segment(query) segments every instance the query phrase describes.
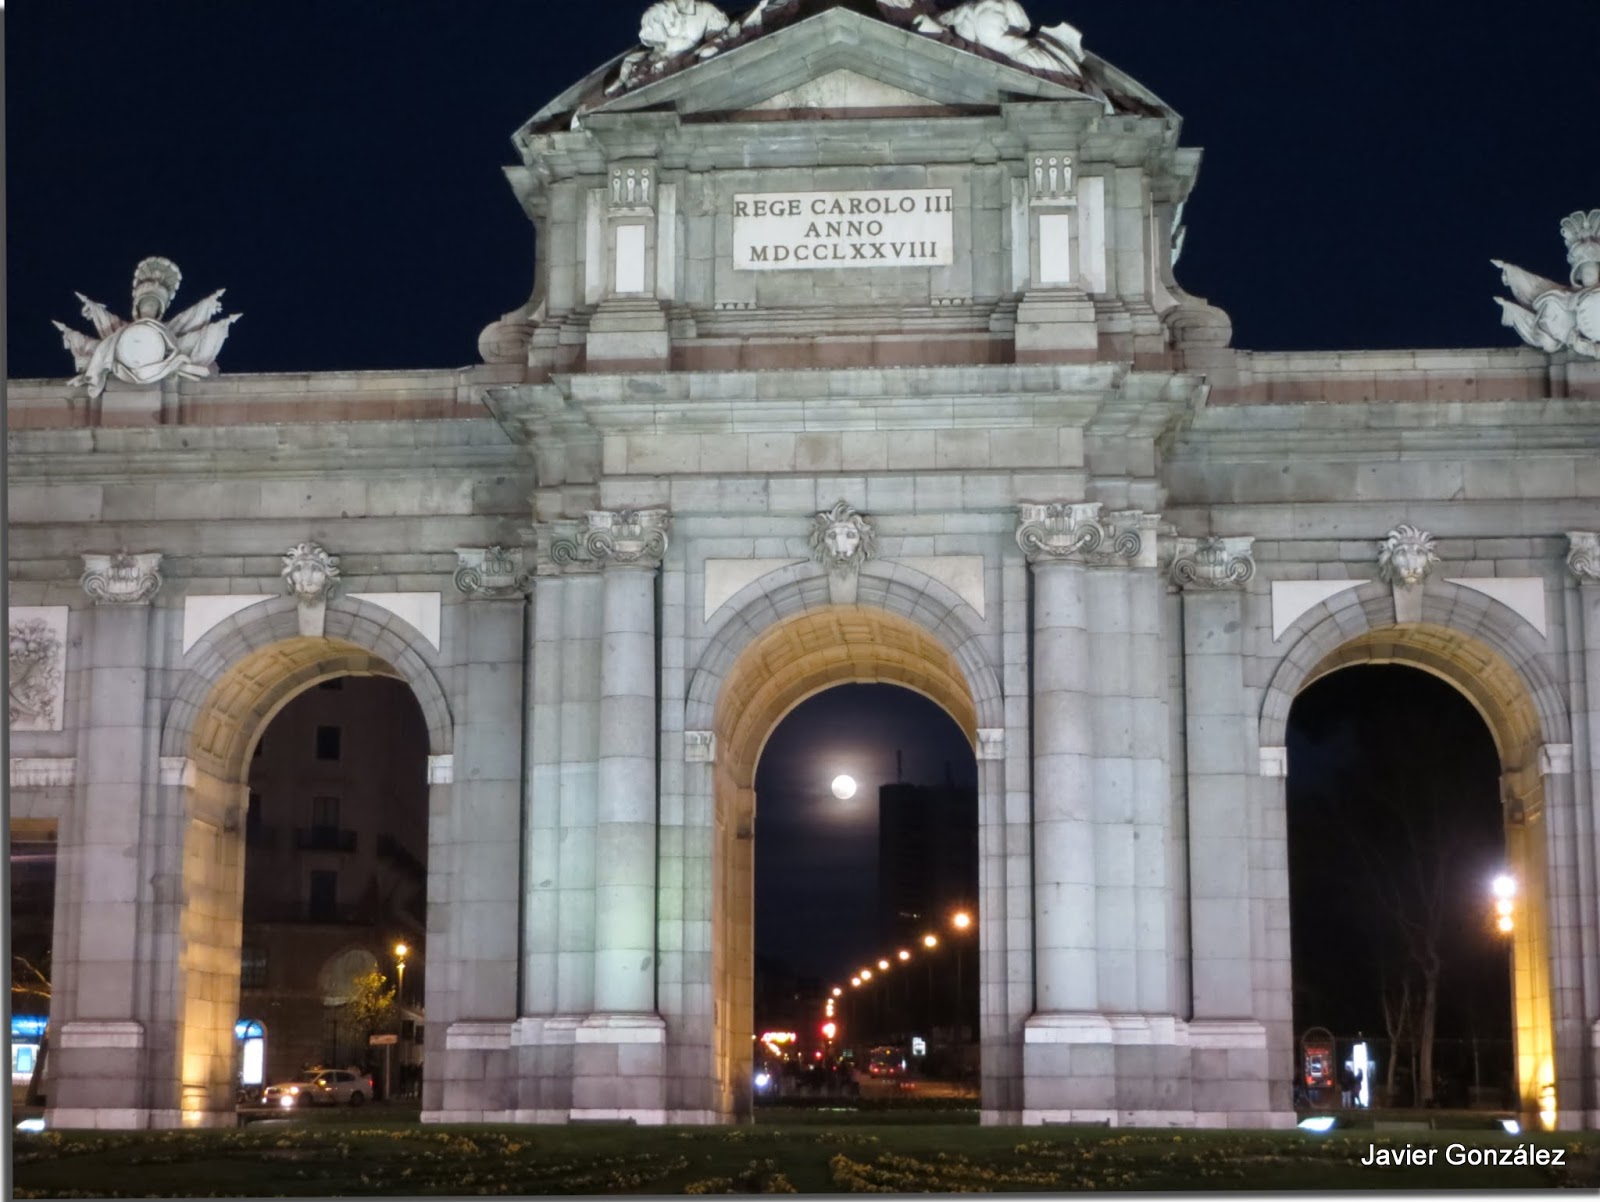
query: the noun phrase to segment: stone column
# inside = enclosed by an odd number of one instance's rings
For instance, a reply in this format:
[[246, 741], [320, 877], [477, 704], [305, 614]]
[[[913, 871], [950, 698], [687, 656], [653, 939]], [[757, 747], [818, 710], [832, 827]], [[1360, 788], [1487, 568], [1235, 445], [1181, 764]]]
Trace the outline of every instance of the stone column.
[[583, 552], [602, 567], [597, 776], [594, 837], [593, 1011], [576, 1029], [572, 1117], [623, 1118], [659, 1122], [665, 1119], [665, 1024], [656, 1012], [655, 910], [657, 801], [656, 628], [655, 576], [667, 547], [668, 513], [658, 510], [589, 512], [581, 539]]
[[1204, 1122], [1214, 1115], [1245, 1112], [1264, 1116], [1269, 1109], [1267, 1035], [1259, 1019], [1256, 994], [1257, 961], [1267, 950], [1257, 945], [1258, 901], [1253, 895], [1252, 839], [1261, 833], [1249, 808], [1259, 764], [1254, 731], [1256, 720], [1246, 695], [1243, 667], [1243, 589], [1255, 575], [1251, 537], [1177, 539], [1170, 575], [1182, 592], [1188, 816], [1188, 868], [1191, 953], [1191, 1029], [1194, 1108]]
[[[148, 705], [151, 601], [161, 586], [159, 552], [136, 555], [84, 555], [83, 587], [95, 604], [83, 650], [84, 721], [79, 742], [74, 804], [64, 812], [60, 833], [55, 963], [66, 971], [57, 972], [50, 1011], [53, 1038], [48, 1123], [62, 1127], [144, 1127], [152, 1104], [143, 1079], [147, 1033], [141, 1001], [143, 978], [140, 966], [141, 827], [147, 787], [153, 783], [158, 735]], [[176, 1064], [165, 1067], [164, 1076], [177, 1076]]]
[[1087, 566], [1070, 554], [1071, 542], [1049, 528], [1051, 523], [1078, 526], [1097, 515], [1099, 506], [1021, 506], [1018, 540], [1029, 559], [1033, 576], [1033, 810], [1035, 1006], [1042, 1013], [1094, 1011], [1097, 1007], [1094, 807], [1091, 734], [1091, 665], [1088, 649]]
[[[1585, 842], [1578, 850], [1577, 915], [1593, 915], [1600, 904], [1600, 822], [1593, 816], [1600, 801], [1600, 532], [1568, 532], [1567, 566], [1575, 585], [1569, 597], [1567, 632], [1572, 689], [1570, 771], [1564, 783], [1577, 819], [1576, 836]], [[1576, 1097], [1561, 1097], [1562, 1109], [1586, 1106], [1585, 1124], [1592, 1129], [1600, 1129], [1600, 959], [1591, 923], [1579, 920], [1579, 934], [1584, 962], [1582, 976], [1589, 1041], [1585, 1067], [1586, 1089]], [[1546, 777], [1547, 808], [1556, 804]]]

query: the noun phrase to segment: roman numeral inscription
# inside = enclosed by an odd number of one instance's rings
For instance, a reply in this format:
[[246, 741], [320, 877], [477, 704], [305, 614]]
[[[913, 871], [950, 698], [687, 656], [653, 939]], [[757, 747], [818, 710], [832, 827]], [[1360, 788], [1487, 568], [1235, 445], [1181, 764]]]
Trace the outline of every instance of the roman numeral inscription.
[[932, 267], [953, 262], [953, 197], [951, 189], [921, 189], [745, 194], [733, 196], [734, 256], [736, 270], [778, 270], [877, 267]]

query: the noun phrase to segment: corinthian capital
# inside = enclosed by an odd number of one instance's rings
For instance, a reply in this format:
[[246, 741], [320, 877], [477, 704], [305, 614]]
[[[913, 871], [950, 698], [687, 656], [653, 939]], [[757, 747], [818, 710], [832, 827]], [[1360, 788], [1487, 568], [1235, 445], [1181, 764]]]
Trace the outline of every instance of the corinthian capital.
[[1214, 590], [1244, 586], [1254, 575], [1253, 538], [1248, 536], [1234, 537], [1209, 536], [1201, 539], [1179, 538], [1175, 540], [1174, 555], [1170, 570], [1171, 580], [1181, 588]]
[[1101, 516], [1102, 503], [1019, 503], [1016, 541], [1031, 563], [1070, 562], [1094, 565], [1150, 566], [1154, 563], [1155, 516], [1133, 511], [1123, 511]]
[[159, 552], [131, 554], [124, 551], [114, 554], [83, 553], [84, 570], [80, 582], [85, 591], [97, 604], [142, 604], [154, 597], [162, 584], [159, 569], [163, 555]]
[[571, 536], [558, 538], [551, 543], [550, 556], [556, 563], [564, 565], [584, 557], [605, 564], [658, 566], [667, 549], [670, 514], [665, 508], [639, 510], [589, 511], [582, 527]]
[[1566, 559], [1568, 569], [1579, 582], [1600, 583], [1600, 532], [1568, 532], [1569, 549]]

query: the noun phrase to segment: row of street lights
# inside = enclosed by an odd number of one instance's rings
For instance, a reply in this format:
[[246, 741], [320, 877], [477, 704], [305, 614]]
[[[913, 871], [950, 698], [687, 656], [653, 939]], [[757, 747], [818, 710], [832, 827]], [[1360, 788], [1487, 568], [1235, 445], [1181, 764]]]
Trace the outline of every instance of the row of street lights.
[[[873, 982], [876, 973], [880, 979], [898, 964], [908, 964], [913, 954], [909, 948], [901, 948], [895, 952], [893, 958], [887, 956], [876, 959], [875, 968], [871, 965], [863, 967], [849, 978], [851, 989], [859, 989]], [[836, 1002], [844, 996], [844, 986], [834, 984], [825, 1000], [822, 1033], [831, 1044], [838, 1031], [836, 1016]], [[957, 932], [963, 934], [972, 928], [974, 919], [967, 910], [959, 910], [950, 916], [950, 926]], [[938, 934], [928, 932], [923, 935], [920, 942], [924, 950], [931, 953], [941, 944]], [[956, 992], [959, 1000], [961, 994], [961, 959], [958, 948], [956, 960]], [[930, 995], [931, 999], [932, 963], [930, 959], [929, 964]]]

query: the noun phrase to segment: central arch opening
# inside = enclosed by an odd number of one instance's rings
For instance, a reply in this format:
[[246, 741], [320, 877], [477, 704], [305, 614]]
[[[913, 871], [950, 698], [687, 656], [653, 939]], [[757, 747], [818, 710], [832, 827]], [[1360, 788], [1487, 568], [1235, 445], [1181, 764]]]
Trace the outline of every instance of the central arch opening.
[[[714, 808], [717, 831], [713, 871], [717, 901], [712, 936], [717, 1062], [724, 1111], [746, 1116], [752, 1112], [755, 1087], [755, 924], [755, 840], [758, 805], [756, 771], [764, 749], [782, 719], [807, 699], [844, 684], [888, 684], [920, 694], [952, 720], [968, 758], [977, 742], [977, 706], [963, 670], [950, 650], [919, 624], [896, 614], [863, 605], [827, 605], [778, 621], [751, 640], [738, 655], [722, 682], [715, 708]], [[980, 963], [976, 947], [969, 964]]]
[[905, 688], [883, 684], [846, 684], [827, 689], [800, 703], [779, 722], [762, 750], [756, 775], [755, 902], [755, 1091], [758, 1103], [776, 1111], [862, 1099], [928, 1098], [978, 1103], [976, 908], [978, 881], [977, 763], [961, 729], [941, 706]]

